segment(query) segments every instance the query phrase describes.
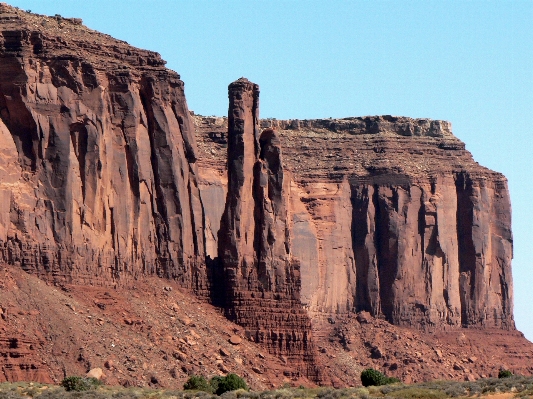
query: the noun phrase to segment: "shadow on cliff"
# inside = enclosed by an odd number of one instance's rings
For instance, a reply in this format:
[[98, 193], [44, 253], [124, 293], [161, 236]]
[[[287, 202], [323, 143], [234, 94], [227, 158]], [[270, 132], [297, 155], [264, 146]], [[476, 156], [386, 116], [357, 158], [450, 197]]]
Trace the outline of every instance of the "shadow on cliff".
[[222, 309], [224, 309], [226, 304], [225, 298], [224, 283], [225, 279], [224, 272], [221, 259], [218, 256], [213, 259], [208, 254], [205, 260], [207, 273], [208, 282], [210, 287], [209, 294], [209, 299], [212, 305]]

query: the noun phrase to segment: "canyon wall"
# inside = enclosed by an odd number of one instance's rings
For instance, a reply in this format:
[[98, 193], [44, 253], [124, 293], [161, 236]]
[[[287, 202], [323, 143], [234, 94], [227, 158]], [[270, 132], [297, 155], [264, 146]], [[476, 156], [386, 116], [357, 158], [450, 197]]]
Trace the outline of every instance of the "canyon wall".
[[195, 116], [189, 112], [180, 75], [165, 68], [162, 57], [84, 27], [80, 20], [40, 16], [0, 4], [0, 260], [55, 283], [111, 286], [130, 285], [148, 275], [171, 279], [224, 307], [227, 317], [242, 325], [249, 339], [263, 344], [268, 350], [294, 364], [296, 372], [320, 381], [311, 334], [311, 321], [367, 311], [394, 324], [426, 330], [444, 330], [459, 327], [513, 329], [511, 254], [512, 250], [511, 211], [506, 178], [476, 163], [461, 141], [453, 136], [449, 122], [388, 116], [282, 121], [259, 118], [258, 86], [243, 79], [229, 86], [229, 118]]

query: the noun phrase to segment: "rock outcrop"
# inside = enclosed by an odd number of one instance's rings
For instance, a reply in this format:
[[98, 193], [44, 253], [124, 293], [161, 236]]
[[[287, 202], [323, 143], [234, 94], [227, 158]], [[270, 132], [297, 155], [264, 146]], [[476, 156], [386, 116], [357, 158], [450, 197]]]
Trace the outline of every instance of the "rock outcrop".
[[133, 48], [126, 43], [87, 29], [77, 20], [28, 14], [4, 4], [0, 6], [0, 149], [2, 156], [0, 179], [0, 258], [51, 281], [95, 284], [121, 284], [146, 275], [155, 275], [179, 280], [187, 287], [205, 291], [203, 216], [196, 175], [196, 148], [194, 131], [179, 75], [165, 68], [159, 54]]
[[42, 344], [32, 339], [25, 339], [13, 336], [9, 338], [5, 337], [0, 337], [0, 358], [3, 359], [0, 370], [0, 382], [11, 381], [34, 381], [44, 383], [48, 383], [52, 382], [44, 365], [36, 352], [35, 347]]
[[229, 86], [228, 171], [228, 192], [219, 234], [219, 258], [223, 266], [225, 306], [228, 317], [243, 326], [249, 339], [265, 345], [271, 354], [285, 357], [295, 367], [296, 371], [316, 380], [320, 378], [314, 360], [314, 349], [311, 339], [311, 328], [310, 321], [300, 302], [300, 280], [299, 261], [292, 256], [291, 250], [288, 206], [290, 181], [283, 167], [279, 137], [273, 129], [259, 130], [259, 87], [245, 79], [241, 78]]
[[[346, 314], [365, 310], [394, 324], [429, 330], [459, 327], [490, 327], [513, 329], [511, 260], [512, 246], [510, 201], [505, 177], [476, 163], [461, 141], [454, 137], [449, 122], [386, 116], [333, 120], [285, 121], [260, 120], [261, 129], [278, 128], [286, 170], [291, 172], [292, 179], [290, 188], [291, 252], [300, 261], [301, 299], [312, 318]], [[203, 118], [197, 116], [195, 120], [199, 142], [200, 174], [208, 179], [224, 166], [220, 159], [224, 152], [227, 121], [222, 118]], [[224, 181], [217, 186], [223, 191]]]

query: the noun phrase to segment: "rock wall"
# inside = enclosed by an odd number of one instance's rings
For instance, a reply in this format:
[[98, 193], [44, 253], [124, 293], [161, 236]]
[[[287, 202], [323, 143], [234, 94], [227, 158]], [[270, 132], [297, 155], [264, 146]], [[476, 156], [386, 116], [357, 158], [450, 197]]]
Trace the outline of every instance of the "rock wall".
[[[415, 327], [472, 326], [513, 328], [511, 296], [509, 282], [512, 247], [507, 214], [502, 221], [499, 202], [508, 202], [506, 187], [481, 181], [473, 181], [467, 174], [454, 176], [440, 176], [431, 182], [397, 186], [379, 185], [355, 185], [352, 192], [354, 253], [357, 270], [356, 307], [381, 316], [395, 324]], [[490, 220], [484, 215], [492, 215]]]
[[197, 179], [194, 129], [179, 75], [167, 69], [157, 53], [135, 49], [125, 43], [88, 29], [75, 20], [37, 16], [3, 5], [0, 9], [0, 150], [4, 156], [0, 173], [0, 259], [51, 280], [106, 285], [127, 282], [145, 275], [155, 275], [180, 280], [186, 287], [206, 290], [204, 258], [203, 213]]
[[[512, 244], [510, 203], [506, 179], [500, 174], [481, 167], [453, 134], [449, 122], [384, 116], [331, 120], [289, 121], [261, 120], [258, 124], [264, 129], [277, 128], [283, 150], [285, 169], [291, 171], [289, 204], [292, 255], [300, 262], [301, 300], [312, 319], [323, 316], [348, 314], [364, 310], [395, 324], [428, 330], [467, 327], [514, 329], [512, 310], [512, 279], [511, 272]], [[224, 152], [226, 121], [221, 118], [205, 118], [197, 116], [195, 120], [202, 171], [224, 169], [224, 164], [218, 161]]]
[[227, 316], [243, 327], [248, 338], [267, 347], [270, 353], [283, 357], [294, 366], [295, 374], [302, 374], [316, 380], [320, 379], [319, 371], [315, 364], [310, 321], [300, 302], [300, 282], [299, 261], [292, 256], [291, 249], [288, 206], [290, 180], [286, 175], [282, 162], [280, 142], [275, 131], [270, 129], [259, 132], [259, 87], [242, 77], [229, 86], [228, 173], [228, 190], [224, 212], [222, 216], [218, 242], [219, 256], [224, 272], [223, 286]]

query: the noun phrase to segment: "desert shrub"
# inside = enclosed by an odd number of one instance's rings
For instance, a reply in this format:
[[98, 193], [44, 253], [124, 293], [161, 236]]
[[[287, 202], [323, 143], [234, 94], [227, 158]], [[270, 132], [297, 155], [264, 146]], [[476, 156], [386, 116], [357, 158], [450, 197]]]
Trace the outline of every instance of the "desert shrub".
[[67, 391], [85, 391], [89, 390], [94, 389], [101, 385], [101, 383], [98, 379], [94, 378], [89, 378], [77, 376], [69, 376], [62, 380], [61, 384], [65, 389]]
[[[237, 375], [232, 373], [231, 373], [223, 377], [213, 377], [211, 380], [211, 385], [217, 395], [222, 395], [223, 393], [240, 389], [248, 389], [247, 385], [244, 379]], [[214, 388], [216, 384], [216, 389]]]
[[500, 370], [498, 376], [498, 378], [508, 378], [513, 376], [513, 373], [509, 370]]
[[[185, 395], [182, 399], [206, 399], [217, 398], [217, 396], [210, 392], [202, 391], [196, 391]], [[175, 399], [178, 399], [179, 397], [178, 395], [174, 395]], [[170, 396], [169, 399], [171, 399], [173, 396]]]
[[398, 383], [402, 382], [397, 378], [393, 377], [389, 377], [385, 376], [384, 386], [385, 385], [393, 384]]
[[476, 381], [474, 381], [467, 384], [464, 385], [466, 385], [465, 387], [468, 392], [469, 396], [472, 396], [476, 394], [481, 394], [483, 390], [483, 386], [479, 383]]
[[342, 390], [331, 388], [327, 388], [317, 394], [316, 397], [318, 399], [337, 399], [342, 398], [343, 394]]
[[378, 386], [392, 384], [401, 382], [400, 380], [394, 377], [388, 377], [382, 373], [377, 370], [370, 368], [364, 370], [361, 374], [361, 381], [364, 387], [373, 386]]
[[238, 398], [251, 399], [260, 399], [261, 397], [261, 393], [259, 392], [248, 391], [242, 390], [238, 390], [240, 391], [236, 391], [236, 395]]
[[372, 368], [368, 368], [368, 369], [363, 370], [360, 377], [361, 379], [362, 385], [366, 387], [371, 386], [377, 386], [384, 385], [386, 377], [386, 376], [377, 370], [376, 370]]
[[219, 376], [215, 376], [210, 379], [209, 383], [211, 387], [212, 392], [217, 392], [219, 386], [222, 380], [224, 380], [225, 377]]
[[0, 399], [21, 399], [21, 396], [15, 393], [11, 392], [0, 392]]
[[236, 391], [227, 391], [220, 395], [220, 398], [222, 399], [237, 399]]
[[409, 387], [403, 389], [395, 390], [392, 396], [395, 398], [408, 399], [444, 399], [448, 397], [445, 392], [437, 390], [421, 388], [417, 387]]
[[380, 390], [380, 391], [383, 395], [387, 395], [396, 390], [394, 389], [396, 388], [389, 386], [383, 386]]
[[369, 394], [369, 390], [366, 388], [358, 388], [353, 391], [353, 395], [350, 396], [362, 399], [367, 399], [371, 396]]
[[213, 390], [209, 382], [202, 376], [193, 375], [187, 380], [183, 386], [184, 391], [185, 390], [195, 390], [207, 392], [212, 392]]

